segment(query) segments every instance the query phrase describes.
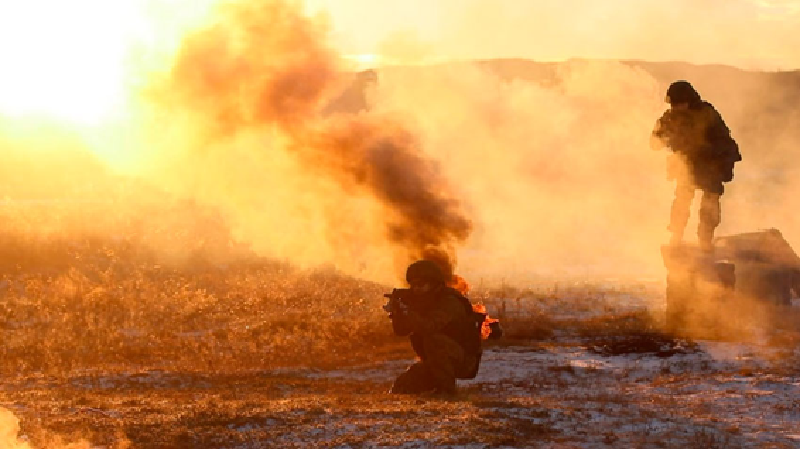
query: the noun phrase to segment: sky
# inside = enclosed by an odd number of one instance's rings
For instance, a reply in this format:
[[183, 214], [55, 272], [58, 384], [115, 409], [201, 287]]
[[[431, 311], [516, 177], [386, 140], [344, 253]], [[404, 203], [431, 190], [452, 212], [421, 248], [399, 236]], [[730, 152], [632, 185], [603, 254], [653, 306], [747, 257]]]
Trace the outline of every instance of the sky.
[[421, 62], [443, 59], [498, 58], [515, 57], [542, 60], [563, 60], [573, 58], [680, 60], [696, 63], [719, 63], [759, 69], [800, 69], [800, 1], [795, 0], [507, 0], [310, 0], [305, 3], [310, 11], [326, 14], [332, 27], [333, 40], [342, 51], [349, 54], [377, 53], [392, 61]]
[[[702, 64], [718, 63], [753, 69], [800, 69], [800, 7], [800, 0], [321, 0], [289, 0], [305, 6], [306, 11], [328, 25], [327, 42], [358, 69], [383, 64], [423, 64], [441, 61], [481, 58], [527, 58], [542, 61], [558, 61], [575, 58], [679, 60]], [[99, 122], [120, 109], [133, 72], [141, 73], [141, 66], [151, 64], [155, 49], [168, 54], [179, 44], [182, 33], [203, 17], [212, 5], [230, 0], [93, 0], [35, 0], [19, 1], [1, 0], [0, 5], [0, 114], [22, 115], [45, 114], [89, 126]]]
[[[195, 198], [223, 211], [237, 235], [260, 251], [306, 265], [334, 262], [371, 279], [391, 271], [387, 237], [415, 236], [386, 221], [409, 217], [392, 188], [404, 174], [386, 168], [387, 155], [403, 154], [411, 174], [442, 204], [459, 204], [473, 227], [456, 218], [454, 238], [442, 242], [459, 251], [459, 265], [470, 278], [528, 271], [537, 265], [558, 275], [575, 267], [607, 268], [608, 247], [614, 247], [615, 269], [663, 268], [657, 248], [665, 236], [664, 211], [668, 210], [673, 188], [662, 179], [662, 157], [647, 151], [649, 132], [663, 109], [663, 88], [654, 77], [630, 65], [609, 61], [585, 61], [563, 66], [558, 87], [507, 81], [475, 65], [450, 65], [439, 70], [385, 69], [371, 97], [370, 113], [322, 117], [315, 111], [350, 79], [341, 76], [342, 56], [380, 55], [361, 59], [370, 64], [420, 64], [452, 59], [513, 58], [554, 61], [576, 58], [679, 60], [702, 64], [719, 63], [760, 69], [800, 68], [800, 2], [739, 0], [401, 0], [306, 0], [302, 11], [299, 0], [35, 0], [0, 2], [0, 128], [27, 149], [44, 145], [27, 138], [40, 137], [60, 148], [61, 141], [31, 125], [43, 116], [75, 131], [92, 151], [120, 167], [139, 171], [160, 188]], [[793, 239], [800, 238], [800, 224], [792, 214], [797, 187], [791, 182], [774, 188], [769, 201], [738, 208], [739, 220], [725, 218], [726, 233], [777, 226]], [[750, 111], [762, 111], [760, 96], [741, 96], [728, 102], [723, 114], [733, 131], [764, 132], [750, 125]], [[781, 156], [798, 148], [788, 119], [786, 137], [780, 140]], [[737, 171], [737, 186], [761, 175], [747, 170]], [[793, 118], [792, 104], [771, 113]], [[800, 168], [790, 167], [786, 179], [800, 179]], [[727, 80], [694, 80], [700, 88]], [[786, 210], [780, 217], [768, 217], [763, 211]], [[744, 204], [748, 197], [725, 195]], [[626, 225], [634, 220], [640, 225], [632, 232]], [[214, 8], [221, 1], [231, 8]]]

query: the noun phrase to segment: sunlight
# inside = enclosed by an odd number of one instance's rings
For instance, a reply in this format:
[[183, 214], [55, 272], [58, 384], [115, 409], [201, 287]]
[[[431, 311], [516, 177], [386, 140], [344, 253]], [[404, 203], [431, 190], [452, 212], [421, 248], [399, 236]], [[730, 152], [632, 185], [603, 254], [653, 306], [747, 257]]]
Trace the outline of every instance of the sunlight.
[[[67, 134], [78, 137], [87, 148], [110, 164], [122, 169], [134, 160], [136, 151], [135, 109], [138, 94], [154, 72], [162, 71], [178, 47], [185, 32], [207, 16], [208, 10], [219, 0], [75, 0], [68, 2], [53, 0], [28, 0], [24, 2], [0, 2], [0, 124], [5, 125], [5, 130], [19, 136], [29, 133], [32, 138], [42, 129], [61, 129]], [[60, 139], [53, 134], [47, 133], [50, 140]]]
[[130, 2], [106, 2], [99, 0], [82, 0], [71, 2], [56, 2], [45, 0], [0, 3], [0, 56], [4, 68], [0, 75], [0, 113], [15, 117], [38, 116], [67, 121], [76, 124], [96, 124], [112, 113], [124, 99], [124, 63], [126, 48], [133, 18]]
[[141, 69], [144, 61], [157, 46], [175, 45], [168, 39], [177, 37], [177, 28], [185, 24], [185, 16], [204, 10], [193, 2], [190, 9], [188, 0], [75, 0], [68, 2], [48, 0], [28, 0], [24, 2], [0, 2], [0, 59], [3, 69], [0, 73], [0, 117], [27, 118], [44, 118], [74, 125], [97, 126], [123, 112], [130, 92], [134, 68]]
[[354, 54], [344, 56], [345, 61], [355, 70], [358, 71], [376, 68], [381, 65], [382, 61], [380, 56], [376, 54]]

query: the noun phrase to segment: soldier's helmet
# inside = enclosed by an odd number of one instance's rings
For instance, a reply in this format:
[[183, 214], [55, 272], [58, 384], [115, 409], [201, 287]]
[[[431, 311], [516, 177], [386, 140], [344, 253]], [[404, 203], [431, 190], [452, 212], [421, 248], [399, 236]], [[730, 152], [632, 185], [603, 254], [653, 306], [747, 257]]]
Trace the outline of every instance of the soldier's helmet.
[[702, 101], [700, 95], [688, 81], [682, 80], [673, 82], [668, 88], [666, 94], [668, 102], [672, 105], [681, 103], [696, 104]]
[[422, 259], [413, 263], [408, 268], [406, 272], [406, 280], [410, 285], [413, 281], [417, 282], [422, 281], [434, 284], [444, 284], [445, 280], [441, 268], [434, 261]]
[[366, 84], [373, 84], [378, 82], [378, 75], [376, 69], [369, 69], [358, 72], [356, 76], [359, 82]]

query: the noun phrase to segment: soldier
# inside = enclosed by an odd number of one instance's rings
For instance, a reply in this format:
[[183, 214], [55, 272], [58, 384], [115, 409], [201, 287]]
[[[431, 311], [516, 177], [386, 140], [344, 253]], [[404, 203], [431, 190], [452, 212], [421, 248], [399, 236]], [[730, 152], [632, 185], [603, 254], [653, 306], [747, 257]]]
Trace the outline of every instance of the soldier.
[[665, 100], [671, 107], [659, 118], [651, 135], [651, 147], [656, 150], [667, 147], [673, 152], [668, 163], [668, 179], [677, 181], [674, 200], [671, 208], [669, 230], [672, 234], [670, 244], [675, 245], [680, 244], [690, 215], [689, 210], [697, 189], [702, 191], [697, 233], [700, 249], [711, 252], [714, 231], [721, 221], [720, 197], [724, 191], [723, 183], [732, 181], [734, 164], [742, 159], [738, 147], [721, 116], [711, 104], [703, 100], [699, 94], [689, 82], [681, 80], [673, 83], [668, 88]]
[[480, 324], [485, 316], [474, 313], [469, 301], [454, 290], [447, 287], [442, 271], [434, 261], [421, 260], [409, 265], [406, 276], [410, 289], [394, 290], [386, 307], [390, 314], [395, 334], [410, 337], [411, 344], [419, 359], [395, 380], [390, 392], [398, 394], [415, 394], [429, 392], [452, 396], [456, 391], [456, 378], [475, 378], [480, 360]]
[[370, 111], [373, 107], [375, 91], [378, 84], [378, 73], [373, 68], [356, 73], [349, 86], [345, 89], [324, 108], [323, 115], [346, 114], [356, 114]]

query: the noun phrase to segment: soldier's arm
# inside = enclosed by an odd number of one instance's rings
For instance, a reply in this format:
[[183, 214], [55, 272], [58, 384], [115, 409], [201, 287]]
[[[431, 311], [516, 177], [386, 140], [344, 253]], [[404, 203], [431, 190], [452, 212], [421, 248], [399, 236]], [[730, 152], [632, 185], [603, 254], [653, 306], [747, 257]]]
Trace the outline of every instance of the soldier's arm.
[[708, 107], [710, 118], [710, 124], [706, 130], [706, 138], [708, 143], [718, 152], [721, 157], [735, 161], [742, 160], [738, 150], [738, 146], [731, 135], [730, 130], [717, 110], [710, 103]]
[[667, 124], [669, 119], [668, 110], [656, 121], [656, 123], [650, 137], [650, 147], [654, 150], [661, 150], [668, 147], [667, 138]]
[[722, 117], [709, 102], [706, 107], [709, 124], [706, 130], [706, 139], [718, 161], [726, 163], [737, 162], [742, 160], [742, 156], [739, 152], [739, 146], [731, 135], [731, 131], [725, 123]]
[[668, 147], [662, 138], [657, 136], [653, 133], [650, 137], [650, 148], [655, 151], [663, 150], [664, 149]]
[[395, 335], [402, 336], [407, 336], [413, 332], [413, 329], [410, 323], [408, 314], [398, 313], [393, 313], [389, 316], [392, 320], [392, 325], [393, 331]]
[[413, 333], [428, 334], [435, 333], [441, 331], [451, 322], [456, 319], [465, 312], [462, 305], [454, 298], [449, 295], [440, 299], [436, 307], [423, 315], [412, 311], [408, 315], [408, 320]]
[[717, 143], [723, 140], [729, 139], [731, 138], [729, 129], [721, 116], [715, 108], [709, 104], [707, 110], [709, 126], [706, 130], [706, 136], [709, 142], [713, 144]]

